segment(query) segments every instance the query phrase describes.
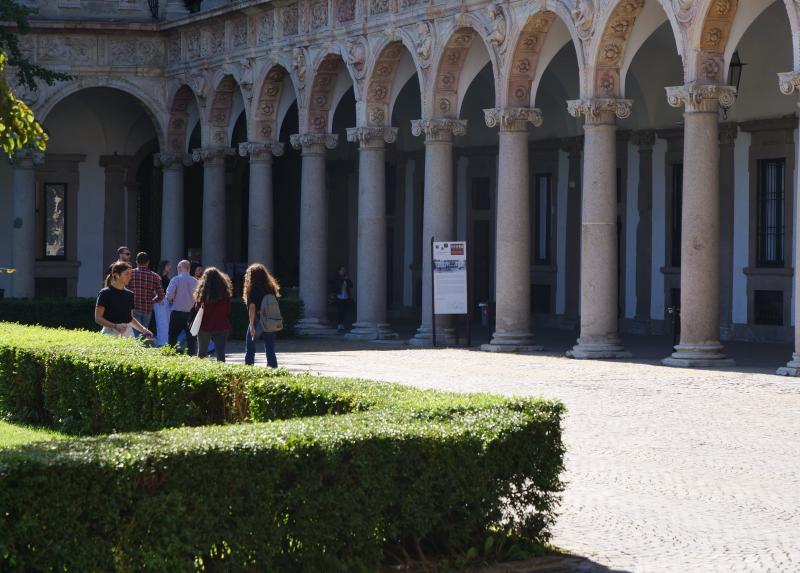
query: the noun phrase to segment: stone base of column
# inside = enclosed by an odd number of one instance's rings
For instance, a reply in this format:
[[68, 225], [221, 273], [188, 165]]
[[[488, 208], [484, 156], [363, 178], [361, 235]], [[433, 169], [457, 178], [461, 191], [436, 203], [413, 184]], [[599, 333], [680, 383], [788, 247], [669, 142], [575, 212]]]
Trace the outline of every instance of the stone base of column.
[[735, 365], [735, 361], [727, 356], [724, 352], [724, 346], [718, 344], [689, 344], [679, 345], [675, 347], [675, 352], [669, 357], [662, 360], [662, 364], [666, 366], [689, 368], [727, 367]]
[[577, 359], [624, 359], [631, 358], [632, 354], [624, 348], [619, 338], [615, 336], [600, 338], [579, 338], [578, 343], [573, 349], [566, 352], [566, 357]]
[[[433, 347], [432, 329], [428, 327], [420, 327], [415, 335], [409, 341], [409, 345], [417, 347]], [[456, 345], [458, 341], [455, 330], [451, 328], [446, 328], [442, 330], [438, 330], [436, 338], [437, 342], [437, 346], [449, 346]]]
[[322, 336], [326, 337], [339, 336], [337, 329], [331, 327], [319, 319], [313, 318], [304, 318], [299, 320], [296, 326], [297, 333], [304, 336]]
[[534, 345], [533, 335], [529, 332], [495, 332], [490, 343], [481, 345], [480, 349], [487, 352], [510, 353], [522, 353], [543, 351], [543, 347], [539, 345]]
[[355, 322], [350, 332], [343, 336], [349, 340], [394, 340], [398, 338], [398, 334], [392, 330], [388, 323], [360, 322]]
[[793, 352], [792, 359], [786, 366], [778, 368], [776, 372], [777, 375], [796, 377], [800, 376], [800, 354]]

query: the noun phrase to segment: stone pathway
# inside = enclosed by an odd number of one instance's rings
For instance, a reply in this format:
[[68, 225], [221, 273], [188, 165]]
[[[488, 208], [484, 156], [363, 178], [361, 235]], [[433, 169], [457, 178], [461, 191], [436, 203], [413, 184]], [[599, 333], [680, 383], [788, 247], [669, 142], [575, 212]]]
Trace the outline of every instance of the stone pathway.
[[[576, 361], [553, 355], [525, 356], [492, 354], [463, 349], [421, 349], [354, 343], [336, 339], [279, 341], [278, 363], [291, 370], [392, 381], [421, 387], [470, 392], [477, 391], [540, 396], [562, 400], [568, 408], [564, 435], [567, 446], [566, 491], [552, 542], [586, 560], [570, 560], [546, 571], [666, 573], [800, 572], [800, 381], [774, 376], [774, 364], [723, 371], [670, 369], [648, 359], [632, 362]], [[234, 342], [229, 361], [243, 360]], [[758, 345], [749, 345], [745, 351], [758, 353]], [[757, 356], [750, 356], [749, 363], [758, 363]]]

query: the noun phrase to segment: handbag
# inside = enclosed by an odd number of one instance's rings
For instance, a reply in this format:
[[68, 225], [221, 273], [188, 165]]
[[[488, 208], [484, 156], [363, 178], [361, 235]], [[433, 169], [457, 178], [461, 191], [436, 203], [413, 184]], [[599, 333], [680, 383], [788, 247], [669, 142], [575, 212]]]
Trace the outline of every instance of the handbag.
[[264, 332], [268, 333], [277, 332], [283, 329], [283, 319], [280, 311], [280, 307], [276, 297], [272, 294], [266, 294], [262, 300], [259, 312], [259, 320]]
[[204, 313], [204, 305], [201, 305], [200, 309], [198, 310], [190, 328], [190, 334], [193, 336], [197, 336], [200, 330]]

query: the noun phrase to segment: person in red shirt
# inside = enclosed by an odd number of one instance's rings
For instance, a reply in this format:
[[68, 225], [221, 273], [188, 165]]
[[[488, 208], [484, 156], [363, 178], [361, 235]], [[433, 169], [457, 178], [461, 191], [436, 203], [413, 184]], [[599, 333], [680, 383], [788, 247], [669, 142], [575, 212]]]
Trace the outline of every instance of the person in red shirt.
[[209, 267], [204, 270], [194, 293], [196, 311], [203, 307], [203, 314], [199, 332], [197, 337], [198, 357], [203, 358], [208, 355], [209, 342], [213, 340], [215, 349], [216, 359], [221, 362], [225, 362], [225, 348], [230, 328], [229, 318], [233, 288], [231, 280], [226, 274], [215, 267]]
[[128, 289], [134, 293], [134, 308], [133, 315], [147, 330], [151, 321], [154, 303], [160, 303], [164, 297], [164, 292], [161, 279], [158, 274], [149, 269], [150, 260], [147, 252], [139, 252], [136, 256], [137, 267], [132, 270]]

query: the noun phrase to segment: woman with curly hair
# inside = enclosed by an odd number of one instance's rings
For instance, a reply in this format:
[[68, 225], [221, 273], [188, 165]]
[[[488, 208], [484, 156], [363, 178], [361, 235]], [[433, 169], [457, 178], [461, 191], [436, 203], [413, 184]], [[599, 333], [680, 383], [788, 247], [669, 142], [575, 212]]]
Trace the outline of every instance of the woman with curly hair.
[[225, 348], [230, 328], [229, 316], [233, 287], [230, 279], [226, 274], [215, 267], [208, 267], [204, 271], [194, 292], [195, 306], [196, 311], [203, 307], [203, 315], [197, 338], [198, 344], [198, 357], [205, 358], [208, 354], [209, 342], [213, 339], [216, 359], [221, 362], [225, 362]]
[[275, 368], [278, 366], [275, 350], [275, 332], [264, 332], [261, 322], [257, 317], [264, 297], [271, 294], [277, 299], [280, 295], [280, 287], [276, 279], [272, 276], [264, 265], [259, 263], [254, 263], [247, 268], [244, 278], [243, 297], [247, 308], [249, 322], [245, 338], [246, 343], [245, 364], [253, 365], [255, 361], [256, 340], [260, 339], [264, 344], [268, 366]]

